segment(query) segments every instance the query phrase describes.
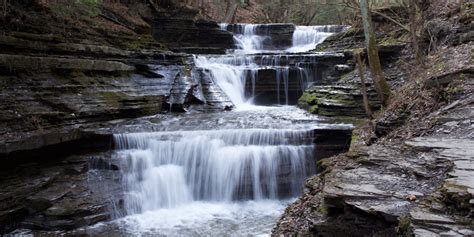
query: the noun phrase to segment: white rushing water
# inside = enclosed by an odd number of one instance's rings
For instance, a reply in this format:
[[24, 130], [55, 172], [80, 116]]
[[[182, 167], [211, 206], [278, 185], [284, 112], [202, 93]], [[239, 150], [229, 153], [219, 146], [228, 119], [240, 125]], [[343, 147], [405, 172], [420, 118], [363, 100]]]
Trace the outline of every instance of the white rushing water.
[[236, 24], [230, 25], [224, 23], [220, 25], [221, 30], [232, 30], [234, 34], [234, 39], [238, 49], [227, 55], [195, 56], [194, 60], [196, 67], [205, 69], [215, 83], [219, 85], [238, 109], [243, 110], [257, 108], [253, 105], [253, 98], [257, 95], [255, 91], [259, 70], [267, 69], [271, 69], [275, 71], [276, 99], [276, 104], [289, 104], [289, 96], [290, 70], [296, 71], [296, 80], [303, 92], [312, 82], [316, 81], [315, 55], [307, 54], [298, 57], [289, 53], [295, 53], [306, 52], [313, 49], [331, 35], [343, 29], [341, 26], [296, 26], [292, 40], [292, 47], [269, 50], [264, 48], [272, 43], [269, 27], [272, 25], [256, 24]]
[[[279, 25], [277, 24], [272, 24], [268, 25], [264, 24], [233, 24], [232, 28], [234, 35], [234, 40], [238, 49], [235, 53], [242, 54], [252, 54], [269, 52], [278, 53], [290, 52], [291, 53], [298, 53], [307, 52], [316, 48], [317, 45], [321, 43], [330, 36], [336, 33], [347, 29], [347, 26], [333, 25], [309, 26], [295, 26], [295, 28], [292, 39], [292, 46], [288, 48], [277, 48], [273, 50], [266, 50], [265, 47], [272, 44], [272, 39], [268, 29], [272, 25]], [[225, 31], [228, 30], [229, 24], [225, 23], [221, 23], [220, 28]]]
[[286, 51], [295, 53], [302, 52], [306, 52], [310, 50], [315, 49], [317, 45], [321, 43], [330, 36], [334, 34], [333, 32], [330, 32], [330, 26], [297, 26], [293, 35], [293, 46]]
[[127, 216], [114, 222], [133, 235], [149, 232], [157, 234], [175, 235], [180, 232], [184, 235], [195, 235], [185, 228], [200, 228], [200, 233], [195, 236], [223, 233], [233, 226], [238, 226], [234, 234], [268, 234], [279, 213], [284, 209], [288, 199], [299, 194], [308, 175], [313, 173], [312, 167], [314, 147], [310, 138], [311, 129], [225, 129], [227, 130], [177, 131], [146, 133], [116, 134], [114, 138], [117, 150], [115, 158], [123, 161], [126, 194], [124, 206], [127, 211]]
[[[125, 216], [111, 223], [118, 227], [120, 234], [153, 236], [157, 235], [174, 236], [191, 236], [268, 235], [277, 219], [290, 200], [300, 194], [305, 179], [315, 172], [314, 148], [312, 137], [314, 126], [300, 126], [292, 121], [287, 124], [275, 114], [262, 116], [256, 113], [255, 118], [262, 118], [259, 128], [245, 127], [248, 121], [235, 119], [230, 128], [210, 130], [199, 130], [200, 126], [206, 129], [215, 121], [219, 124], [222, 117], [209, 117], [193, 130], [179, 131], [179, 127], [169, 131], [142, 133], [126, 133], [114, 135], [116, 151], [113, 158], [123, 162], [124, 204]], [[268, 33], [262, 30], [263, 25], [240, 24], [233, 27], [237, 49], [228, 55], [202, 55], [193, 57], [195, 66], [202, 69], [225, 93], [237, 108], [237, 112], [231, 112], [226, 117], [238, 116], [259, 108], [253, 105], [252, 99], [256, 96], [256, 82], [259, 70], [270, 69], [275, 71], [277, 104], [289, 104], [290, 71], [294, 69], [302, 91], [316, 79], [312, 55], [292, 55], [287, 53], [310, 50], [331, 34], [326, 27], [296, 27], [292, 47], [275, 50], [270, 54], [260, 55], [255, 54], [266, 52], [265, 48], [272, 40]], [[221, 24], [221, 30], [227, 30], [228, 24]]]
[[[264, 26], [260, 24], [233, 24], [234, 30], [234, 40], [238, 49], [235, 53], [242, 54], [250, 54], [259, 53], [264, 50], [265, 43], [267, 44], [271, 43], [271, 37], [267, 34], [257, 34], [258, 28]], [[222, 30], [226, 31], [229, 24], [221, 23], [220, 26]]]
[[313, 145], [308, 143], [307, 139], [309, 131], [301, 130], [243, 129], [233, 130], [169, 132], [129, 134], [119, 134], [115, 136], [116, 147], [120, 149], [118, 156], [127, 162], [128, 171], [126, 176], [129, 193], [127, 200], [127, 210], [132, 213], [138, 213], [165, 208], [170, 208], [198, 200], [230, 202], [234, 200], [249, 200], [277, 199], [281, 197], [289, 197], [297, 195], [307, 174], [305, 162], [312, 158]]
[[232, 62], [228, 58], [199, 56], [194, 58], [195, 66], [206, 69], [208, 73], [210, 73], [216, 84], [222, 89], [237, 108], [242, 109], [252, 107], [251, 98], [245, 98], [245, 87], [248, 77], [255, 83], [256, 74], [258, 70], [258, 66], [251, 60], [245, 60], [245, 58], [239, 58], [244, 59], [239, 62], [236, 61]]

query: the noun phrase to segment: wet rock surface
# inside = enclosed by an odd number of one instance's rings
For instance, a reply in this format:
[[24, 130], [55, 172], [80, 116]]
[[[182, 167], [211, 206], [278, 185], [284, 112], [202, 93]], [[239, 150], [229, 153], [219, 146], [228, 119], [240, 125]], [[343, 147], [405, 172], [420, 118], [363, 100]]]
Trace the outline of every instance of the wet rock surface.
[[319, 168], [322, 173], [307, 182], [304, 195], [287, 209], [274, 232], [275, 234], [294, 233], [312, 233], [325, 236], [349, 236], [392, 235], [399, 233], [411, 233], [422, 236], [427, 234], [464, 236], [473, 234], [472, 215], [472, 177], [473, 145], [472, 138], [447, 139], [428, 137], [422, 137], [406, 142], [406, 151], [399, 153], [400, 148], [374, 145], [364, 151], [352, 152], [319, 162]]
[[[120, 200], [123, 193], [121, 182], [121, 175], [118, 164], [114, 164], [110, 159], [110, 153], [100, 152], [81, 155], [71, 155], [62, 159], [56, 159], [50, 158], [50, 161], [43, 161], [39, 163], [26, 163], [14, 167], [10, 170], [2, 166], [1, 174], [0, 213], [1, 233], [5, 234], [14, 229], [46, 230], [50, 231], [59, 230], [69, 230], [111, 219], [116, 214], [115, 211], [120, 211]], [[95, 157], [103, 157], [101, 163], [95, 162]]]

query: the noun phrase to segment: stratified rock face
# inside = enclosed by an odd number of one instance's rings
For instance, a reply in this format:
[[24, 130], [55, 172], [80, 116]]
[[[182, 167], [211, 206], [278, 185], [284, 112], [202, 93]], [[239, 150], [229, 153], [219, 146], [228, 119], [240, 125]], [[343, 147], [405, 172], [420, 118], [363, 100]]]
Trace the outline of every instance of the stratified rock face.
[[181, 112], [185, 112], [189, 110], [212, 111], [218, 111], [229, 110], [234, 106], [227, 96], [213, 80], [206, 71], [198, 68], [191, 69], [189, 66], [154, 66], [155, 71], [167, 76], [163, 77], [167, 82], [163, 84], [164, 86], [160, 88], [163, 94], [167, 95], [166, 103], [164, 105], [166, 110]]
[[[76, 44], [68, 45], [64, 43], [44, 42], [36, 42], [25, 39], [16, 44], [12, 37], [0, 37], [0, 45], [5, 46], [7, 53], [11, 50], [12, 54], [0, 54], [1, 89], [0, 96], [0, 138], [2, 144], [0, 148], [0, 157], [9, 156], [16, 152], [38, 149], [43, 147], [86, 139], [89, 135], [76, 130], [79, 126], [88, 127], [100, 122], [116, 119], [153, 115], [171, 109], [177, 111], [185, 111], [192, 105], [199, 106], [199, 110], [223, 110], [232, 108], [232, 104], [222, 91], [202, 73], [192, 71], [190, 66], [184, 66], [191, 61], [189, 55], [158, 51], [135, 51], [123, 50], [109, 46], [96, 46]], [[31, 53], [27, 55], [28, 51], [37, 52], [37, 55]], [[19, 53], [13, 54], [16, 49]], [[50, 50], [50, 54], [44, 54]]]
[[62, 160], [57, 160], [47, 164], [30, 163], [19, 165], [6, 166], [3, 162], [0, 186], [2, 191], [0, 195], [0, 234], [7, 233], [13, 229], [20, 228], [27, 228], [33, 230], [71, 230], [86, 225], [91, 225], [101, 221], [109, 220], [122, 210], [123, 187], [119, 181], [121, 176], [120, 167], [108, 158], [94, 158], [97, 157], [111, 157], [105, 153], [94, 153], [96, 154], [70, 156]]
[[204, 108], [208, 111], [218, 111], [229, 110], [233, 108], [234, 106], [232, 102], [229, 98], [223, 91], [215, 82], [207, 71], [202, 70], [198, 68], [195, 68], [192, 75], [198, 83], [196, 87], [194, 88], [193, 92], [199, 94], [197, 95], [202, 96], [202, 102], [205, 105], [200, 108]]
[[219, 54], [224, 54], [227, 49], [231, 49], [235, 47], [233, 37], [229, 32], [222, 31], [217, 23], [212, 22], [198, 21], [181, 16], [174, 16], [170, 17], [166, 16], [156, 18], [153, 25], [153, 37], [159, 42], [161, 42], [174, 51], [181, 52], [196, 53]]
[[[345, 61], [339, 62], [339, 64], [332, 64], [325, 62], [321, 76], [324, 80], [319, 84], [309, 87], [298, 100], [298, 106], [312, 113], [324, 116], [333, 117], [368, 117], [364, 107], [360, 76], [352, 59], [352, 52], [344, 52], [345, 57]], [[399, 57], [398, 52], [400, 45], [386, 46], [380, 48], [380, 55], [383, 60], [382, 65], [386, 79], [393, 89], [401, 84], [407, 75], [394, 63]], [[366, 66], [364, 70], [364, 75], [366, 83], [369, 105], [372, 111], [378, 110], [381, 106], [369, 71]]]
[[[299, 107], [307, 110], [312, 113], [330, 117], [366, 117], [366, 112], [363, 103], [363, 98], [359, 87], [338, 85], [331, 86], [314, 86], [305, 91], [305, 92], [298, 102]], [[368, 93], [369, 103], [372, 110], [376, 110], [381, 107], [376, 93], [372, 88]]]
[[[456, 230], [457, 234], [470, 235], [474, 234], [474, 225], [468, 221], [474, 219], [474, 142], [472, 139], [460, 138], [442, 138], [431, 136], [433, 137], [420, 137], [407, 142], [406, 145], [418, 151], [431, 151], [437, 149], [441, 149], [436, 158], [452, 162], [453, 166], [448, 178], [444, 181], [441, 188], [435, 193], [430, 195], [436, 201], [431, 209], [424, 206], [417, 207], [410, 211], [410, 217], [412, 221], [412, 227], [416, 235], [429, 234], [434, 234], [442, 232], [445, 228]], [[448, 215], [444, 210], [451, 209], [452, 215]], [[452, 126], [453, 122], [446, 122], [445, 126]], [[458, 123], [459, 127], [463, 126]]]

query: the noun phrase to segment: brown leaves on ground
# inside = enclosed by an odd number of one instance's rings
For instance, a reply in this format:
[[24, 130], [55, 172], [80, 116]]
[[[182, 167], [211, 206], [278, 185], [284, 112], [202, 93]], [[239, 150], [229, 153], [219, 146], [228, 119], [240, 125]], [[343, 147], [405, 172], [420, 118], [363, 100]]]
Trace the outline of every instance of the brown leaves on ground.
[[[470, 43], [451, 47], [445, 47], [440, 49], [426, 59], [426, 68], [419, 67], [410, 69], [407, 73], [412, 76], [405, 84], [394, 92], [388, 107], [377, 116], [375, 123], [395, 124], [392, 131], [382, 139], [382, 141], [402, 139], [407, 139], [417, 136], [422, 136], [430, 132], [432, 127], [435, 125], [437, 117], [436, 111], [443, 106], [451, 103], [452, 98], [447, 97], [445, 93], [456, 93], [449, 90], [449, 86], [445, 87], [441, 86], [427, 89], [426, 84], [431, 81], [442, 75], [446, 75], [460, 70], [466, 68], [472, 67], [472, 51], [474, 44]], [[461, 78], [449, 84], [461, 87], [458, 92], [462, 92], [462, 83]]]

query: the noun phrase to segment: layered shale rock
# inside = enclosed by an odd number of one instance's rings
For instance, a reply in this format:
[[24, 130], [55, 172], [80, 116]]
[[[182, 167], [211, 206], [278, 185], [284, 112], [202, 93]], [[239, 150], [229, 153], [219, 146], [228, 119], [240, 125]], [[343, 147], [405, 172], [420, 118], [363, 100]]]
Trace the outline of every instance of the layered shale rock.
[[159, 12], [153, 23], [153, 36], [157, 42], [161, 42], [174, 51], [193, 53], [208, 53], [224, 54], [226, 50], [234, 48], [234, 42], [232, 34], [226, 31], [222, 31], [217, 23], [213, 22], [195, 20], [195, 16], [199, 13], [195, 10], [183, 7], [181, 8], [169, 8]]
[[[95, 154], [70, 156], [62, 160], [37, 163], [29, 163], [11, 166], [3, 166], [0, 172], [2, 176], [0, 182], [1, 189], [0, 198], [1, 202], [0, 207], [0, 233], [4, 233], [9, 230], [17, 228], [22, 228], [48, 230], [69, 230], [111, 219], [114, 214], [113, 209], [120, 211], [123, 188], [119, 181], [120, 175], [119, 167], [109, 159], [99, 161], [99, 157], [108, 157], [107, 153], [93, 153]], [[97, 170], [101, 170], [100, 174]]]
[[[12, 5], [10, 11], [24, 17], [24, 25], [18, 26], [14, 19], [2, 18], [7, 24], [1, 25], [5, 33], [0, 36], [0, 46], [2, 50], [0, 57], [0, 86], [2, 90], [0, 94], [0, 124], [0, 140], [2, 144], [0, 151], [0, 157], [12, 157], [15, 153], [90, 139], [90, 133], [82, 132], [83, 128], [97, 127], [99, 123], [111, 120], [151, 115], [166, 111], [185, 111], [192, 105], [201, 110], [225, 110], [233, 106], [225, 95], [216, 87], [214, 83], [199, 72], [191, 70], [192, 59], [191, 55], [169, 52], [162, 47], [166, 40], [159, 43], [152, 38], [151, 33], [153, 18], [172, 21], [172, 15], [180, 11], [181, 7], [163, 8], [155, 8], [151, 5], [139, 3], [131, 7], [119, 4], [104, 3], [100, 9], [90, 9], [78, 3], [76, 7], [79, 12], [96, 10], [102, 13], [92, 20], [97, 24], [84, 24], [84, 18], [77, 18], [75, 22], [56, 10], [56, 3], [47, 3], [39, 5], [35, 2], [17, 3]], [[203, 43], [201, 39], [208, 40], [210, 34], [223, 35], [228, 41], [217, 39], [213, 42], [233, 45], [232, 36], [228, 33], [220, 31], [217, 24], [195, 20], [192, 15], [183, 14], [177, 24], [186, 23], [194, 28], [179, 29], [183, 32], [199, 34], [201, 38], [194, 35], [188, 39], [190, 44], [210, 46]], [[61, 27], [56, 23], [46, 27], [39, 23], [54, 16], [66, 22]], [[44, 9], [44, 11], [27, 14], [35, 8]], [[157, 34], [172, 35], [166, 32], [153, 31]], [[172, 39], [170, 42], [186, 45]], [[124, 8], [129, 10], [125, 13], [119, 11]], [[65, 36], [69, 33], [70, 39]]]

